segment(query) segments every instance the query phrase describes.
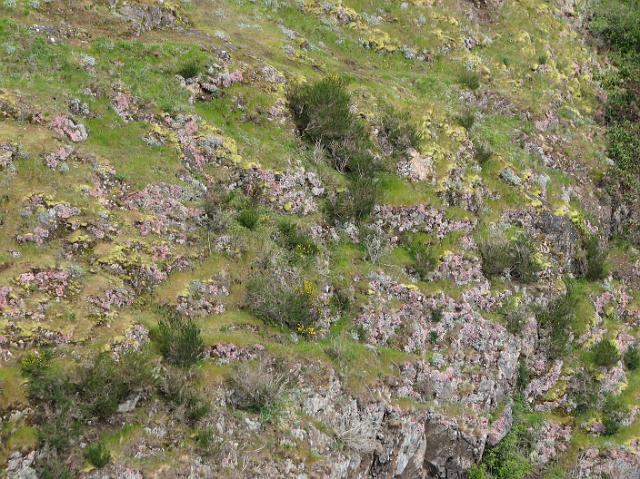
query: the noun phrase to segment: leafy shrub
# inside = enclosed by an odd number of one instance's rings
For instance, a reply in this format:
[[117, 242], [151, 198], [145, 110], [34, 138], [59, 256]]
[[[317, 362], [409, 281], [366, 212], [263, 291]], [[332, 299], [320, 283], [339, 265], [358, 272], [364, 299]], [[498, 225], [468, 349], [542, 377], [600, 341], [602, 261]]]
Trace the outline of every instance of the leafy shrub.
[[637, 347], [633, 346], [628, 348], [624, 355], [624, 363], [628, 370], [634, 371], [640, 367], [640, 351]]
[[190, 79], [195, 78], [199, 74], [201, 69], [201, 65], [196, 60], [192, 60], [185, 63], [178, 69], [177, 73], [181, 76], [186, 79]]
[[422, 139], [422, 135], [413, 121], [408, 111], [399, 112], [392, 105], [386, 104], [383, 107], [383, 111], [381, 119], [381, 134], [388, 144], [392, 147], [394, 151], [403, 152], [410, 148], [417, 149]]
[[251, 277], [247, 285], [247, 305], [251, 312], [261, 319], [269, 323], [287, 327], [294, 330], [301, 326], [306, 327], [312, 326], [315, 322], [314, 301], [311, 291], [305, 288], [296, 275], [283, 274], [279, 276], [269, 273], [261, 273]]
[[607, 251], [601, 245], [597, 237], [595, 236], [591, 236], [583, 241], [582, 252], [582, 257], [579, 258], [578, 273], [583, 277], [591, 281], [595, 281], [603, 279], [607, 275], [606, 266]]
[[256, 208], [250, 207], [244, 209], [239, 213], [237, 217], [237, 221], [244, 227], [250, 230], [254, 230], [258, 224], [260, 219], [260, 213]]
[[167, 308], [163, 310], [163, 318], [158, 322], [157, 339], [160, 351], [165, 359], [171, 364], [182, 367], [187, 367], [196, 363], [201, 357], [204, 345], [199, 327], [195, 324], [191, 318], [185, 318], [175, 311]]
[[612, 435], [618, 432], [626, 415], [629, 413], [628, 408], [624, 402], [623, 397], [610, 395], [606, 399], [602, 411], [602, 421], [604, 428], [604, 435]]
[[476, 119], [476, 113], [471, 109], [467, 109], [460, 115], [456, 117], [457, 122], [469, 132], [472, 128]]
[[282, 401], [288, 383], [287, 376], [284, 372], [278, 371], [273, 367], [269, 367], [263, 360], [256, 363], [242, 363], [234, 370], [228, 380], [228, 384], [231, 390], [231, 398], [233, 405], [239, 409], [262, 414], [271, 414]]
[[473, 146], [474, 158], [481, 166], [490, 160], [493, 155], [493, 150], [488, 142], [480, 141], [474, 141]]
[[603, 339], [593, 347], [594, 361], [598, 366], [605, 367], [612, 367], [619, 361], [620, 355], [616, 346], [608, 339]]
[[111, 459], [111, 455], [107, 448], [103, 444], [99, 443], [95, 443], [88, 446], [87, 447], [84, 453], [85, 458], [94, 466], [97, 468], [101, 468], [108, 464]]
[[285, 247], [296, 254], [301, 257], [315, 256], [319, 251], [317, 246], [308, 234], [302, 233], [296, 224], [289, 220], [284, 220], [279, 223], [278, 228], [284, 243]]
[[542, 269], [534, 257], [535, 249], [532, 238], [527, 235], [523, 234], [518, 236], [515, 240], [510, 241], [502, 235], [495, 235], [480, 242], [479, 246], [482, 262], [482, 270], [484, 275], [490, 278], [503, 273], [509, 271], [514, 279], [526, 283], [534, 281], [537, 277], [537, 273]]
[[523, 309], [518, 309], [511, 311], [505, 315], [505, 321], [506, 329], [512, 334], [516, 335], [521, 334], [523, 330], [527, 323], [527, 311]]
[[572, 376], [570, 383], [571, 398], [575, 405], [575, 411], [578, 415], [586, 412], [598, 402], [599, 386], [593, 374], [589, 371], [585, 370], [581, 370]]
[[41, 479], [71, 479], [77, 477], [77, 473], [71, 469], [72, 468], [56, 455], [49, 452], [48, 454], [40, 455], [36, 460], [34, 464], [37, 472], [37, 477]]
[[175, 416], [188, 423], [195, 423], [207, 415], [209, 411], [209, 405], [205, 399], [200, 395], [196, 388], [197, 382], [199, 377], [198, 370], [167, 367], [165, 370], [159, 385], [159, 391], [169, 403]]
[[230, 222], [230, 218], [224, 207], [228, 198], [224, 197], [224, 198], [210, 192], [204, 202], [203, 208], [205, 215], [205, 226], [209, 232], [220, 233], [226, 230]]
[[403, 240], [406, 248], [413, 260], [413, 268], [420, 278], [421, 280], [426, 281], [428, 280], [430, 273], [432, 273], [438, 264], [438, 256], [433, 247], [416, 237], [408, 237]]
[[547, 350], [550, 357], [555, 358], [563, 356], [567, 351], [570, 345], [569, 343], [571, 327], [575, 317], [575, 312], [577, 304], [577, 296], [573, 293], [571, 285], [569, 285], [566, 294], [557, 298], [552, 301], [544, 308], [538, 309], [538, 317], [540, 325], [546, 333]]
[[533, 470], [533, 466], [529, 460], [532, 441], [531, 433], [532, 428], [526, 418], [526, 407], [521, 400], [515, 400], [513, 407], [513, 424], [510, 431], [496, 446], [489, 448], [483, 458], [483, 467], [477, 468], [474, 472], [475, 477], [485, 479], [525, 479]]
[[339, 222], [344, 222], [354, 220], [358, 221], [367, 218], [370, 214], [375, 204], [379, 202], [382, 193], [376, 180], [372, 177], [356, 177], [351, 183], [348, 191], [337, 194], [335, 198], [330, 204], [330, 208], [329, 213], [333, 220]]
[[473, 91], [477, 90], [480, 86], [480, 75], [476, 72], [465, 69], [461, 74], [459, 78], [459, 83], [463, 86]]
[[314, 83], [298, 84], [291, 86], [287, 93], [287, 101], [296, 127], [300, 134], [311, 146], [319, 142], [328, 154], [334, 168], [341, 172], [354, 173], [360, 176], [364, 176], [371, 172], [374, 165], [373, 159], [370, 153], [371, 143], [367, 129], [362, 119], [351, 111], [349, 94], [346, 88], [347, 82], [342, 78], [330, 76]]

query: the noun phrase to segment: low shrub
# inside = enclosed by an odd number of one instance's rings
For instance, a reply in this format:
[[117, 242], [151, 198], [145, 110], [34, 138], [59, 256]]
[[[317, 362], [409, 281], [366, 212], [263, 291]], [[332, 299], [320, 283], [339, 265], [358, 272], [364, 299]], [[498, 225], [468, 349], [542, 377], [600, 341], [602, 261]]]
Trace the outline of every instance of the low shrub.
[[468, 131], [470, 131], [475, 123], [476, 117], [475, 112], [471, 109], [467, 109], [458, 116], [456, 118], [457, 123]]
[[494, 153], [493, 150], [488, 142], [480, 141], [473, 141], [473, 147], [474, 157], [478, 164], [482, 166], [490, 160]]
[[382, 110], [380, 134], [383, 138], [395, 152], [401, 153], [410, 148], [418, 149], [423, 136], [413, 121], [408, 111], [399, 111], [389, 104], [384, 104]]
[[600, 242], [596, 236], [591, 236], [584, 240], [582, 245], [581, 252], [578, 259], [578, 275], [592, 281], [596, 281], [604, 279], [607, 274], [606, 265], [607, 251], [602, 246]]
[[480, 76], [477, 72], [465, 69], [460, 75], [459, 79], [459, 83], [464, 87], [469, 89], [473, 91], [477, 90], [480, 86]]
[[315, 319], [313, 292], [295, 275], [285, 273], [279, 276], [274, 273], [265, 272], [254, 275], [248, 280], [246, 302], [250, 311], [259, 318], [266, 322], [296, 330], [300, 327], [306, 328], [314, 325]]
[[374, 162], [370, 151], [372, 144], [364, 121], [351, 111], [350, 96], [347, 90], [347, 81], [342, 78], [330, 76], [316, 82], [292, 85], [287, 92], [287, 101], [296, 127], [301, 136], [311, 145], [316, 145], [318, 141], [324, 148], [334, 168], [343, 173], [353, 173], [363, 177], [371, 172]]
[[158, 322], [157, 337], [157, 341], [161, 353], [165, 359], [171, 364], [182, 367], [187, 367], [196, 363], [201, 357], [204, 345], [201, 335], [200, 328], [189, 318], [185, 318], [172, 309], [166, 308], [162, 310], [163, 318]]
[[348, 190], [337, 194], [335, 198], [329, 203], [329, 215], [335, 222], [360, 221], [366, 219], [370, 214], [374, 207], [380, 200], [382, 193], [377, 181], [374, 177], [356, 177], [351, 182]]
[[91, 464], [97, 468], [101, 468], [107, 465], [111, 460], [111, 455], [109, 451], [103, 444], [99, 443], [95, 443], [90, 445], [85, 449], [84, 456]]
[[197, 422], [208, 414], [210, 409], [209, 405], [197, 390], [197, 385], [199, 378], [198, 369], [192, 369], [174, 368], [169, 366], [163, 370], [162, 378], [159, 384], [159, 391], [162, 395], [169, 403], [175, 416], [181, 420], [188, 423], [193, 424]]
[[570, 380], [570, 393], [571, 399], [575, 406], [575, 412], [578, 414], [583, 414], [596, 405], [598, 401], [599, 386], [593, 374], [587, 370], [582, 370], [575, 373]]
[[274, 367], [268, 366], [263, 360], [256, 363], [242, 363], [234, 370], [228, 380], [228, 384], [231, 390], [231, 401], [236, 408], [256, 413], [269, 415], [275, 411], [283, 400], [288, 383], [286, 374]]
[[610, 368], [615, 365], [620, 360], [620, 355], [616, 346], [608, 339], [603, 339], [595, 345], [593, 349], [594, 361], [597, 366]]
[[482, 268], [483, 274], [489, 278], [509, 272], [513, 278], [521, 282], [526, 283], [532, 282], [537, 278], [537, 274], [541, 269], [541, 267], [535, 258], [535, 246], [532, 238], [525, 234], [521, 234], [514, 240], [509, 240], [502, 235], [496, 235], [484, 240], [479, 243], [479, 249], [482, 261]]
[[237, 219], [238, 223], [244, 227], [252, 231], [256, 228], [259, 223], [260, 219], [260, 213], [257, 208], [249, 207], [244, 209], [238, 214]]
[[602, 408], [602, 421], [604, 428], [603, 434], [609, 436], [617, 433], [622, 425], [622, 421], [629, 412], [628, 408], [621, 396], [608, 395]]
[[634, 371], [640, 367], [640, 350], [635, 346], [633, 346], [628, 348], [624, 355], [624, 362], [627, 369], [631, 371]]
[[201, 69], [201, 65], [196, 60], [192, 60], [185, 63], [178, 69], [177, 73], [181, 76], [186, 79], [190, 79], [194, 78], [199, 75]]
[[573, 294], [571, 285], [569, 285], [566, 293], [550, 302], [546, 307], [538, 309], [538, 317], [539, 323], [546, 335], [545, 341], [548, 353], [551, 358], [557, 358], [563, 356], [568, 350], [570, 346], [570, 336], [571, 328], [575, 318], [575, 312], [577, 304], [577, 296]]
[[483, 479], [523, 479], [533, 472], [534, 468], [529, 459], [532, 447], [533, 439], [532, 435], [534, 430], [526, 415], [527, 409], [522, 400], [516, 400], [513, 405], [513, 424], [511, 430], [496, 446], [487, 449], [484, 455], [482, 464], [475, 469], [472, 477]]
[[278, 228], [285, 247], [290, 251], [301, 257], [308, 257], [317, 255], [319, 251], [318, 247], [308, 234], [303, 233], [296, 224], [289, 220], [284, 220], [279, 223]]

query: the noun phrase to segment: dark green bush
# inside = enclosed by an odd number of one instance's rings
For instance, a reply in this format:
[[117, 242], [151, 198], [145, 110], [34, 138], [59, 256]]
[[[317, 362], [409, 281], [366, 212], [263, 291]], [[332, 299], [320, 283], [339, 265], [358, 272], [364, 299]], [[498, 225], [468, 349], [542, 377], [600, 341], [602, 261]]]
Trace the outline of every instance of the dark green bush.
[[171, 364], [182, 367], [187, 367], [196, 363], [201, 357], [203, 351], [204, 345], [201, 335], [200, 328], [189, 318], [185, 318], [175, 311], [167, 308], [162, 311], [164, 317], [158, 322], [157, 339], [160, 351], [165, 359]]
[[484, 275], [490, 278], [501, 274], [508, 270], [514, 279], [524, 283], [533, 282], [537, 277], [537, 273], [542, 269], [534, 257], [535, 249], [533, 239], [529, 236], [525, 234], [521, 234], [516, 239], [511, 241], [502, 235], [494, 235], [480, 242], [479, 246], [482, 262], [482, 270]]
[[239, 213], [237, 217], [237, 221], [244, 227], [250, 230], [254, 230], [258, 224], [260, 219], [260, 213], [257, 208], [249, 207], [244, 209]]
[[634, 371], [640, 367], [640, 351], [637, 347], [633, 346], [628, 348], [624, 355], [624, 363], [628, 370]]
[[474, 157], [478, 164], [483, 165], [490, 160], [493, 155], [493, 150], [488, 142], [480, 141], [473, 141], [473, 147]]
[[438, 255], [432, 246], [426, 243], [418, 237], [413, 237], [409, 235], [404, 237], [402, 241], [407, 251], [413, 260], [413, 264], [412, 267], [419, 276], [421, 280], [426, 281], [429, 279], [429, 275], [433, 272], [437, 265], [439, 259]]
[[624, 418], [629, 412], [628, 408], [621, 396], [617, 396], [609, 395], [606, 399], [602, 411], [602, 421], [604, 428], [604, 435], [612, 435], [617, 433], [622, 425], [622, 422]]
[[289, 220], [284, 220], [279, 223], [278, 228], [285, 246], [289, 250], [302, 257], [315, 256], [319, 252], [318, 247], [308, 234], [302, 233], [296, 224]]
[[463, 86], [473, 91], [477, 90], [480, 86], [480, 75], [476, 72], [464, 69], [459, 78], [459, 83]]
[[595, 236], [591, 236], [583, 241], [583, 247], [582, 245], [583, 254], [578, 269], [579, 275], [591, 281], [597, 281], [605, 278], [607, 274], [606, 266], [607, 250], [601, 246], [599, 239]]
[[39, 479], [72, 479], [77, 477], [77, 473], [72, 468], [56, 455], [50, 452], [37, 458], [34, 464]]
[[575, 317], [575, 312], [577, 304], [577, 295], [573, 293], [571, 285], [570, 284], [565, 295], [559, 297], [550, 302], [547, 306], [538, 310], [538, 317], [539, 323], [546, 334], [546, 344], [549, 356], [552, 358], [557, 358], [563, 356], [567, 352], [570, 345], [570, 333]]
[[640, 123], [623, 122], [625, 123], [609, 127], [607, 135], [608, 143], [608, 155], [620, 169], [636, 172], [640, 171]]
[[476, 119], [476, 113], [471, 109], [467, 109], [460, 115], [456, 117], [457, 122], [469, 132], [472, 128]]
[[516, 400], [513, 405], [513, 424], [509, 433], [495, 446], [485, 452], [482, 465], [476, 468], [473, 473], [475, 477], [485, 479], [523, 479], [533, 472], [534, 468], [529, 459], [533, 441], [532, 433], [533, 428], [526, 415], [527, 409], [522, 400]]
[[199, 74], [201, 69], [201, 65], [196, 60], [192, 60], [185, 63], [178, 69], [177, 73], [184, 78], [187, 79], [195, 78]]
[[284, 399], [284, 395], [288, 384], [287, 375], [262, 361], [255, 363], [242, 363], [234, 370], [227, 381], [232, 393], [232, 402], [236, 408], [264, 415], [271, 416]]
[[593, 351], [595, 364], [601, 367], [612, 367], [619, 361], [620, 355], [616, 346], [608, 339], [603, 339], [593, 347]]
[[314, 299], [297, 278], [283, 276], [279, 276], [266, 272], [254, 275], [250, 278], [247, 285], [247, 295], [246, 302], [249, 309], [255, 316], [269, 323], [287, 327], [294, 330], [300, 327], [307, 328], [315, 323]]
[[408, 111], [398, 111], [390, 104], [383, 105], [381, 121], [381, 129], [380, 133], [382, 136], [395, 152], [401, 153], [410, 148], [418, 149], [422, 136]]
[[337, 194], [329, 206], [329, 214], [335, 222], [358, 221], [365, 219], [369, 216], [374, 207], [380, 200], [382, 192], [375, 178], [363, 176], [354, 178], [351, 182], [349, 190]]
[[350, 97], [346, 88], [347, 82], [341, 77], [327, 77], [314, 83], [297, 84], [290, 87], [287, 93], [287, 101], [296, 127], [302, 137], [311, 145], [321, 144], [327, 153], [333, 167], [342, 172], [364, 176], [370, 174], [374, 168], [374, 160], [370, 153], [372, 145], [367, 129], [363, 120], [351, 111]]
[[91, 464], [97, 468], [101, 468], [107, 465], [111, 460], [111, 455], [109, 451], [103, 444], [99, 443], [95, 443], [90, 445], [85, 449], [84, 456]]
[[573, 375], [570, 382], [570, 392], [571, 398], [575, 405], [575, 412], [578, 414], [583, 414], [596, 405], [598, 401], [599, 386], [593, 374], [587, 370], [580, 370]]

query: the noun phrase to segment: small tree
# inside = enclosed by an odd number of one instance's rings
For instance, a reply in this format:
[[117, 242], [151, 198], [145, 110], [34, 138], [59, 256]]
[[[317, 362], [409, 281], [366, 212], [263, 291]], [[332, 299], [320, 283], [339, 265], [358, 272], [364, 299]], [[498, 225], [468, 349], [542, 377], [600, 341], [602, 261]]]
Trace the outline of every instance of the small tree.
[[625, 352], [624, 357], [624, 361], [625, 365], [630, 371], [634, 371], [640, 367], [640, 351], [636, 346], [632, 346]]

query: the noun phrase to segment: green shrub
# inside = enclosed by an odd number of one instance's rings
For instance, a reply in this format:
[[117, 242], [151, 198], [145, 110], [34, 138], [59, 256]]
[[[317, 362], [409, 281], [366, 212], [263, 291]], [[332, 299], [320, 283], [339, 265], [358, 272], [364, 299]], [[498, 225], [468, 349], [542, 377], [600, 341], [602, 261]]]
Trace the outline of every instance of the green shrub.
[[640, 351], [637, 347], [633, 346], [628, 348], [624, 355], [624, 363], [628, 370], [634, 371], [640, 367]]
[[591, 281], [597, 281], [605, 278], [607, 274], [606, 265], [607, 251], [601, 245], [597, 237], [595, 236], [591, 236], [583, 242], [584, 258], [579, 268], [580, 275]]
[[318, 247], [308, 234], [302, 233], [296, 224], [289, 220], [284, 220], [279, 223], [278, 228], [285, 246], [290, 251], [301, 257], [307, 257], [317, 255], [319, 251]]
[[[513, 424], [510, 431], [496, 446], [488, 449], [483, 458], [483, 464], [486, 468], [481, 468], [481, 472], [474, 472], [479, 478], [512, 479], [523, 479], [533, 472], [533, 466], [529, 460], [532, 440], [531, 433], [532, 428], [526, 418], [526, 407], [522, 402], [517, 400], [513, 406]], [[482, 475], [488, 473], [491, 475]]]
[[407, 237], [402, 241], [413, 260], [413, 268], [422, 281], [428, 281], [430, 275], [437, 266], [439, 257], [434, 248], [418, 238], [414, 237]]
[[56, 455], [49, 452], [50, 453], [38, 456], [34, 464], [39, 479], [72, 479], [77, 477], [77, 473], [67, 464]]
[[527, 311], [523, 309], [518, 309], [509, 312], [505, 316], [505, 321], [506, 329], [512, 334], [517, 335], [521, 334], [523, 330], [527, 323], [528, 318], [527, 315]]
[[329, 214], [335, 222], [358, 221], [365, 219], [369, 216], [374, 207], [380, 200], [382, 192], [374, 177], [356, 177], [351, 182], [349, 190], [336, 195], [335, 199], [330, 204]]
[[196, 363], [201, 357], [204, 346], [199, 327], [189, 318], [185, 318], [173, 310], [166, 308], [163, 312], [164, 317], [158, 322], [157, 339], [160, 351], [165, 359], [171, 364], [182, 367], [187, 367]]
[[593, 347], [593, 352], [595, 365], [602, 367], [612, 367], [619, 361], [620, 355], [616, 346], [608, 339], [603, 339]]
[[535, 249], [533, 240], [529, 235], [521, 234], [516, 239], [511, 241], [502, 235], [495, 235], [480, 242], [479, 246], [482, 262], [482, 270], [484, 275], [490, 278], [501, 274], [508, 270], [514, 279], [524, 283], [533, 282], [537, 277], [537, 273], [542, 269], [534, 257]]
[[518, 369], [517, 386], [519, 391], [524, 391], [529, 384], [531, 377], [531, 373], [529, 368], [526, 362], [522, 359], [520, 359], [518, 365]]
[[258, 224], [260, 219], [260, 213], [257, 208], [250, 207], [244, 209], [239, 213], [237, 217], [237, 221], [244, 227], [250, 230], [254, 230]]
[[83, 407], [88, 414], [104, 420], [108, 418], [116, 412], [119, 404], [134, 392], [140, 392], [151, 389], [154, 385], [154, 381], [151, 360], [147, 353], [137, 352], [129, 352], [121, 356], [119, 361], [115, 361], [109, 353], [99, 353], [91, 365], [80, 369], [79, 375], [80, 379], [78, 388]]
[[99, 443], [95, 443], [90, 445], [85, 449], [84, 456], [91, 464], [97, 468], [101, 468], [107, 465], [111, 460], [111, 455], [107, 448], [103, 444]]
[[467, 109], [460, 115], [456, 117], [457, 122], [469, 132], [472, 128], [476, 119], [476, 113], [471, 109]]
[[301, 136], [311, 145], [321, 144], [326, 151], [333, 167], [342, 172], [365, 176], [374, 170], [374, 162], [370, 152], [372, 145], [367, 129], [363, 120], [351, 111], [350, 97], [346, 87], [347, 83], [343, 78], [327, 77], [314, 83], [297, 84], [290, 87], [287, 93], [287, 101], [296, 127]]
[[288, 383], [286, 373], [269, 366], [262, 360], [255, 363], [243, 363], [236, 367], [229, 378], [228, 383], [232, 394], [231, 398], [234, 406], [240, 409], [269, 416], [276, 410], [283, 400]]
[[464, 69], [459, 78], [459, 83], [463, 86], [473, 91], [477, 90], [480, 86], [480, 75], [476, 72]]
[[383, 107], [383, 111], [381, 119], [381, 129], [380, 133], [392, 149], [397, 152], [403, 152], [410, 148], [418, 149], [423, 136], [413, 121], [408, 111], [399, 112], [392, 105], [386, 104]]
[[315, 323], [314, 300], [312, 292], [307, 290], [298, 278], [284, 274], [280, 276], [267, 272], [251, 276], [247, 285], [247, 296], [246, 300], [249, 310], [257, 317], [269, 323], [287, 327], [293, 330], [301, 327], [306, 328], [311, 326]]
[[201, 65], [196, 60], [192, 60], [185, 63], [178, 69], [177, 73], [181, 76], [186, 79], [190, 79], [195, 78], [199, 74], [201, 69]]
[[546, 344], [549, 356], [552, 358], [557, 358], [563, 356], [567, 352], [570, 345], [570, 335], [572, 324], [575, 318], [575, 312], [577, 304], [577, 297], [573, 292], [570, 284], [565, 295], [559, 297], [550, 302], [547, 307], [538, 309], [538, 317], [540, 325], [546, 334]]
[[578, 414], [583, 414], [598, 403], [599, 386], [593, 374], [590, 371], [582, 370], [575, 373], [571, 379], [570, 386], [570, 392], [572, 400], [575, 405], [575, 412]]
[[622, 397], [610, 395], [606, 399], [602, 411], [602, 421], [604, 428], [604, 434], [608, 436], [617, 433], [622, 425], [623, 420], [629, 411]]
[[482, 166], [483, 165], [490, 160], [494, 153], [493, 150], [488, 142], [480, 141], [473, 141], [473, 147], [474, 157], [478, 164]]

